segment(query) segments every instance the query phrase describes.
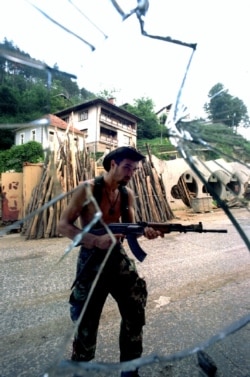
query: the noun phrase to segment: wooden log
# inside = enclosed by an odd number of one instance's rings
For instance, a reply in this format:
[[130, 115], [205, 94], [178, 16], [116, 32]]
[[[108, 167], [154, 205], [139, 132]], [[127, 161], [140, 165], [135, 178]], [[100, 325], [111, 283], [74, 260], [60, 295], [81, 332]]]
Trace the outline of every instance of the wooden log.
[[[44, 198], [46, 194], [48, 185], [50, 180], [49, 167], [49, 163], [45, 172], [44, 171], [43, 183], [39, 188], [37, 195], [37, 201], [36, 208], [37, 210], [41, 208], [44, 202]], [[27, 239], [32, 239], [36, 238], [37, 229], [37, 225], [40, 221], [42, 214], [40, 213], [35, 215], [33, 219], [30, 221], [30, 225], [27, 233]]]
[[159, 204], [158, 197], [156, 191], [156, 186], [155, 179], [150, 161], [148, 161], [143, 164], [146, 176], [147, 182], [147, 188], [150, 202], [151, 212], [151, 217], [152, 221], [158, 221], [159, 218], [160, 220], [160, 217], [158, 213], [159, 209]]
[[161, 222], [164, 221], [165, 216], [164, 215], [164, 203], [160, 201], [159, 195], [160, 194], [155, 191], [155, 185], [151, 185], [152, 198], [155, 211], [157, 215], [157, 221]]
[[[39, 190], [39, 185], [36, 185], [32, 191], [31, 199], [28, 205], [26, 215], [32, 213], [34, 210], [37, 196], [38, 188]], [[30, 220], [25, 222], [24, 223], [21, 231], [22, 235], [26, 235], [30, 222]]]
[[147, 176], [146, 178], [146, 182], [148, 194], [148, 198], [150, 206], [150, 219], [149, 217], [148, 221], [157, 222], [159, 221], [159, 219], [157, 215], [156, 209], [154, 205], [153, 197], [152, 192], [152, 188], [150, 180], [150, 176]]
[[141, 172], [140, 170], [138, 175], [139, 181], [139, 183], [142, 195], [142, 199], [144, 207], [144, 214], [145, 218], [140, 219], [143, 221], [149, 221], [150, 217], [150, 206], [147, 189], [145, 175], [143, 169]]
[[48, 219], [46, 228], [44, 234], [44, 238], [49, 238], [51, 235], [53, 219], [54, 214], [54, 210], [53, 206], [50, 206], [49, 209], [49, 217]]
[[189, 207], [191, 207], [191, 199], [189, 193], [189, 191], [185, 182], [183, 178], [181, 177], [179, 180], [177, 185], [181, 195], [181, 197], [184, 203]]
[[167, 216], [167, 220], [170, 220], [174, 218], [174, 215], [167, 200], [165, 187], [163, 181], [161, 173], [159, 176], [159, 182], [162, 189], [162, 193], [164, 200]]
[[169, 218], [170, 217], [168, 211], [169, 213], [169, 209], [166, 202], [166, 199], [163, 194], [161, 185], [159, 179], [159, 177], [155, 170], [152, 171], [152, 172], [154, 179], [155, 184], [154, 186], [156, 191], [157, 199], [158, 197], [157, 204], [161, 215], [160, 217], [160, 221], [167, 221]]
[[142, 221], [146, 218], [146, 214], [144, 202], [144, 196], [141, 184], [140, 183], [140, 176], [139, 172], [136, 173], [134, 177], [134, 187], [135, 191], [134, 191], [137, 201], [136, 221]]
[[[54, 211], [53, 206], [50, 206], [47, 211], [44, 211], [45, 214], [43, 227], [44, 229], [44, 230], [43, 234], [44, 238], [48, 238], [51, 231], [52, 218], [53, 216]], [[51, 198], [52, 191], [54, 183], [52, 178], [50, 181], [50, 186], [49, 184], [48, 190], [46, 195], [44, 204], [49, 202], [49, 201]], [[38, 230], [38, 234], [37, 238], [39, 238], [39, 232]]]

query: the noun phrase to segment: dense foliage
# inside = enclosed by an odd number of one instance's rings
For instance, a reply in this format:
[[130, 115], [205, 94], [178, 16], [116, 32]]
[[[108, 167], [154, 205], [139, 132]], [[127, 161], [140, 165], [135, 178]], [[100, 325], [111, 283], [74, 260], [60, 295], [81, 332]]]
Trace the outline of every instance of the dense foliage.
[[207, 103], [206, 103], [204, 108], [207, 113], [210, 120], [214, 123], [221, 123], [226, 125], [230, 127], [238, 127], [241, 122], [247, 125], [249, 121], [247, 110], [245, 105], [242, 100], [229, 94], [228, 92], [221, 83], [217, 83], [219, 84], [214, 85], [209, 92], [208, 96], [211, 100]]
[[44, 154], [42, 146], [39, 142], [31, 141], [21, 145], [14, 145], [9, 149], [4, 151], [0, 151], [0, 173], [11, 170], [18, 172], [22, 172], [23, 163], [27, 162], [34, 163], [40, 162], [44, 160]]
[[[57, 65], [53, 66], [52, 81], [50, 79], [50, 73], [43, 70], [36, 69], [29, 66], [11, 61], [4, 57], [0, 57], [0, 123], [5, 124], [27, 122], [38, 118], [48, 113], [53, 113], [62, 109], [68, 106], [74, 105], [94, 97], [94, 94], [88, 91], [84, 88], [80, 89], [75, 81], [68, 76], [61, 73]], [[8, 149], [14, 142], [14, 133], [5, 129], [0, 130], [1, 145], [0, 150]], [[30, 59], [30, 55], [22, 51], [11, 42], [5, 39], [3, 43], [0, 43], [0, 47], [8, 53], [17, 54]]]
[[160, 121], [155, 113], [154, 109], [154, 105], [152, 99], [142, 97], [139, 99], [135, 99], [133, 105], [127, 104], [124, 106], [126, 110], [142, 119], [138, 123], [137, 136], [139, 140], [142, 139], [153, 139], [160, 136], [163, 132], [163, 136], [167, 134], [166, 129], [160, 123]]
[[206, 123], [199, 121], [188, 122], [190, 123], [185, 122], [182, 126], [184, 127], [192, 134], [193, 138], [198, 140], [200, 139], [208, 145], [207, 149], [203, 142], [202, 148], [199, 147], [199, 143], [192, 143], [193, 154], [197, 155], [201, 155], [205, 160], [209, 160], [214, 159], [223, 158], [229, 161], [233, 157], [239, 159], [243, 161], [248, 161], [250, 154], [250, 143], [239, 134], [232, 128], [222, 123]]

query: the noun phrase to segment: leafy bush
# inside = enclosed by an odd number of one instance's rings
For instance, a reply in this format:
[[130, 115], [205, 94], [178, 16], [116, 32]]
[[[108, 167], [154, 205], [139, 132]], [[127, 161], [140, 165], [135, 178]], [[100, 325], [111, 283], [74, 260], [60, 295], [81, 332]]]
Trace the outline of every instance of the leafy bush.
[[44, 154], [43, 149], [41, 143], [33, 141], [28, 142], [28, 143], [20, 145], [14, 145], [9, 149], [4, 151], [0, 151], [0, 173], [10, 170], [13, 170], [17, 172], [22, 172], [23, 163], [27, 162], [34, 163], [40, 162], [44, 160]]

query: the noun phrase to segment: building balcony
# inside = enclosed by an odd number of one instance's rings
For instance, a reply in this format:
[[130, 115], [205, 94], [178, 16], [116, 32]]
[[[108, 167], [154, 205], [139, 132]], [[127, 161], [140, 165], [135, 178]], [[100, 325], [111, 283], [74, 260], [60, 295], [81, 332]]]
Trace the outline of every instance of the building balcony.
[[131, 125], [124, 123], [120, 122], [119, 120], [113, 119], [109, 117], [102, 115], [101, 114], [100, 119], [101, 123], [114, 127], [116, 129], [125, 130], [130, 133], [135, 135], [136, 133], [136, 129], [133, 128], [132, 125]]
[[117, 146], [118, 144], [118, 143], [117, 139], [112, 138], [105, 135], [101, 135], [100, 138], [100, 142], [102, 142], [103, 144], [103, 142], [107, 144]]

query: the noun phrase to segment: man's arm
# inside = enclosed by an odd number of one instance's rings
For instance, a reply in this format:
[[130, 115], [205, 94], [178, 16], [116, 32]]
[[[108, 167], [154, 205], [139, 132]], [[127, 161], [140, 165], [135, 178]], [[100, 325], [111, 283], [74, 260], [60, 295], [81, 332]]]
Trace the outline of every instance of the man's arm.
[[128, 195], [128, 212], [127, 214], [129, 222], [134, 223], [135, 221], [135, 199], [133, 191], [129, 188], [128, 187], [126, 188]]
[[86, 201], [87, 196], [86, 191], [86, 187], [84, 183], [81, 183], [73, 194], [71, 199], [68, 205], [62, 214], [58, 226], [58, 230], [62, 235], [67, 237], [72, 240], [82, 231], [75, 225], [75, 221], [81, 216], [83, 209], [83, 205]]

